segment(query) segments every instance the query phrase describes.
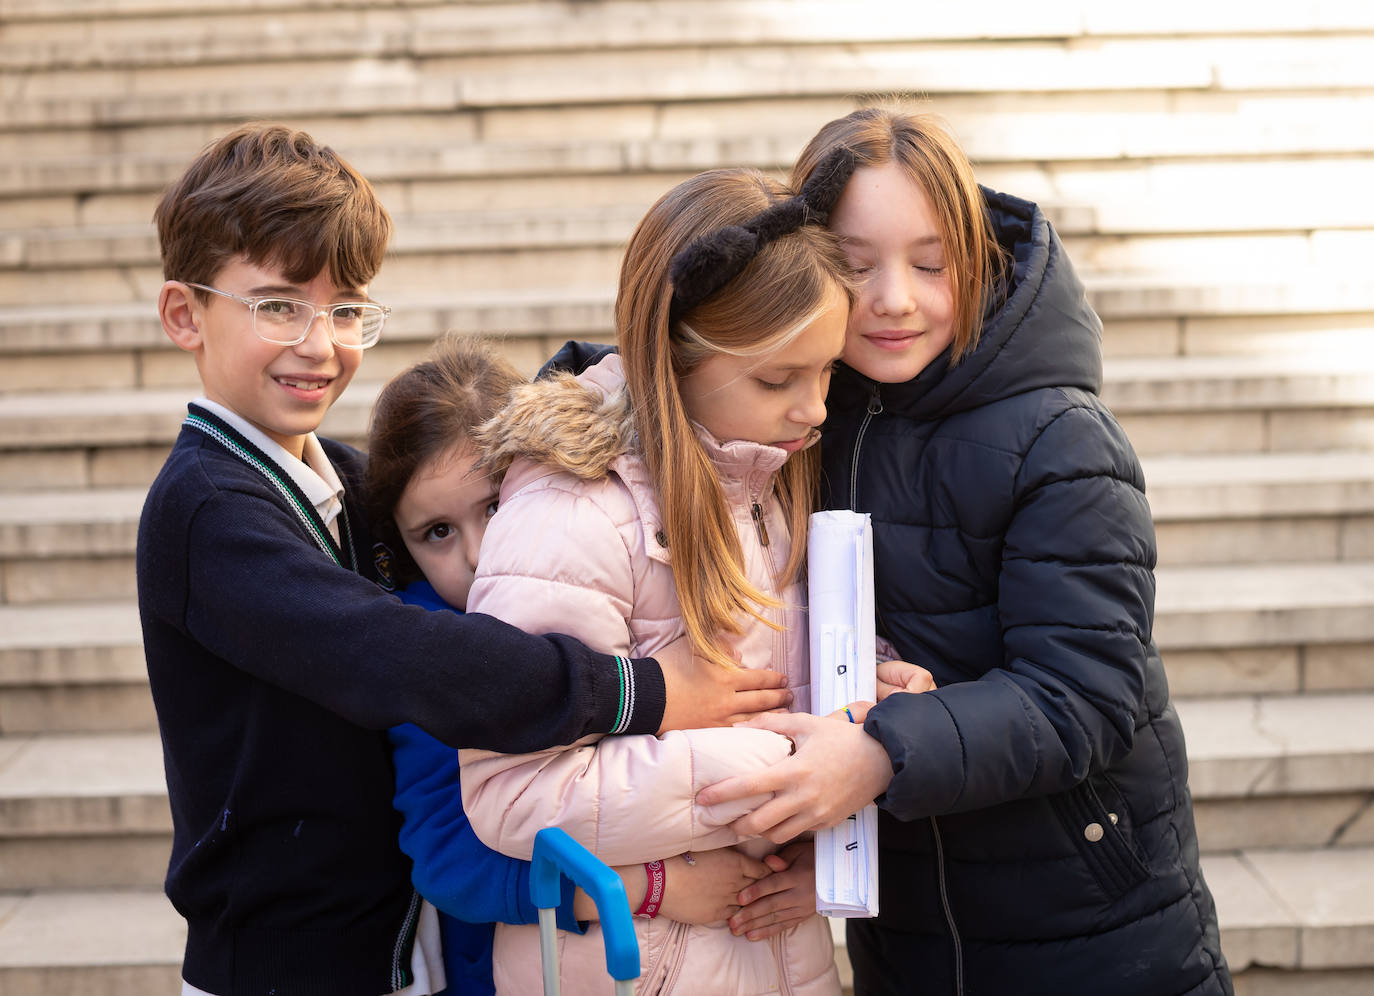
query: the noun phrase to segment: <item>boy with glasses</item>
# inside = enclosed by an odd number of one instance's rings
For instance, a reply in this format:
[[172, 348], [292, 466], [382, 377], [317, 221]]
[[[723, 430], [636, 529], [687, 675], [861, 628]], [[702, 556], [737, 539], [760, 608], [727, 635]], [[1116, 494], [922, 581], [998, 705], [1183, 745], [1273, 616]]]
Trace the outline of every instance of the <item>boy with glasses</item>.
[[333, 996], [424, 995], [444, 988], [431, 909], [411, 889], [409, 861], [399, 852], [386, 728], [411, 721], [450, 745], [522, 752], [570, 742], [592, 732], [637, 733], [726, 723], [787, 700], [778, 674], [721, 669], [695, 661], [685, 649], [653, 661], [606, 657], [563, 637], [529, 636], [486, 616], [426, 612], [384, 592], [386, 580], [358, 503], [363, 461], [357, 452], [313, 432], [382, 333], [389, 310], [367, 297], [391, 233], [391, 221], [364, 177], [307, 135], [278, 125], [248, 125], [212, 144], [164, 195], [155, 214], [166, 280], [157, 302], [165, 334], [195, 359], [203, 388], [147, 498], [138, 534], [137, 577], [146, 658], [161, 731], [175, 834], [166, 891], [188, 923], [185, 994], [329, 993]]

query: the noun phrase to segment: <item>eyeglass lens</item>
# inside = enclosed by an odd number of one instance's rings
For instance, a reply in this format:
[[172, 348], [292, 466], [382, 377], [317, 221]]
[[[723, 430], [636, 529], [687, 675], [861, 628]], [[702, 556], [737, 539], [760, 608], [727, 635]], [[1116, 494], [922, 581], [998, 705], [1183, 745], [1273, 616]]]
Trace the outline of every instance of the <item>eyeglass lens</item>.
[[[302, 303], [284, 299], [265, 299], [258, 302], [254, 315], [256, 332], [263, 340], [288, 345], [301, 341], [316, 314], [315, 309]], [[378, 340], [385, 318], [385, 312], [380, 306], [361, 304], [339, 304], [328, 309], [333, 340], [340, 345], [365, 348]]]

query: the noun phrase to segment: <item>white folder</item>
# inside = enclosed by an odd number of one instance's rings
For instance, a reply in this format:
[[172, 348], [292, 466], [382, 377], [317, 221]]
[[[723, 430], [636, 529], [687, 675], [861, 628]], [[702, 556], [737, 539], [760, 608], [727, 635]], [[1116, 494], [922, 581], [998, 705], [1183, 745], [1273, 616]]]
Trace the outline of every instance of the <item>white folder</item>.
[[[808, 547], [809, 575], [809, 620], [812, 711], [825, 716], [857, 700], [876, 700], [876, 667], [872, 529], [868, 514], [841, 510], [812, 514]], [[878, 915], [877, 807], [871, 803], [839, 825], [815, 834], [817, 911], [831, 917], [874, 917]]]

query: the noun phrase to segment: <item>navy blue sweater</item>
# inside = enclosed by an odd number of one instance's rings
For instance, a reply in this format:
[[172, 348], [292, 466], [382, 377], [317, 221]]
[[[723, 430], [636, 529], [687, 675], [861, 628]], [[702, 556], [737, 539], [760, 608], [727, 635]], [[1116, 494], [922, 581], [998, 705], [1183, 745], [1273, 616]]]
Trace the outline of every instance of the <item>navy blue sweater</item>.
[[606, 731], [653, 732], [661, 720], [665, 690], [654, 661], [618, 662], [564, 637], [533, 637], [490, 617], [431, 612], [403, 604], [375, 584], [372, 547], [358, 506], [363, 458], [347, 446], [321, 441], [346, 488], [340, 544], [335, 545], [307, 500], [266, 456], [214, 415], [195, 406], [146, 499], [138, 536], [137, 575], [145, 654], [161, 732], [174, 833], [166, 892], [189, 926], [183, 977], [194, 986], [224, 996], [266, 993], [375, 996], [407, 985], [418, 898], [410, 884], [410, 862], [399, 849], [387, 728], [412, 721], [450, 745], [524, 753]]

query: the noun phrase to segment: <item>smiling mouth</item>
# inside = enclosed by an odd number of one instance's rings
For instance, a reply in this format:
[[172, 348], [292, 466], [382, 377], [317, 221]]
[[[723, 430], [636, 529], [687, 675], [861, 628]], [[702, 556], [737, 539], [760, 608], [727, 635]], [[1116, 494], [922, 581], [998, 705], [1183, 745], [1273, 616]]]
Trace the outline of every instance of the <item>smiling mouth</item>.
[[325, 388], [332, 382], [333, 378], [318, 378], [306, 379], [282, 377], [274, 377], [276, 381], [283, 386], [302, 391], [313, 391]]
[[923, 331], [913, 330], [889, 330], [864, 334], [863, 337], [872, 344], [881, 349], [893, 349], [903, 347], [913, 342], [923, 335]]

